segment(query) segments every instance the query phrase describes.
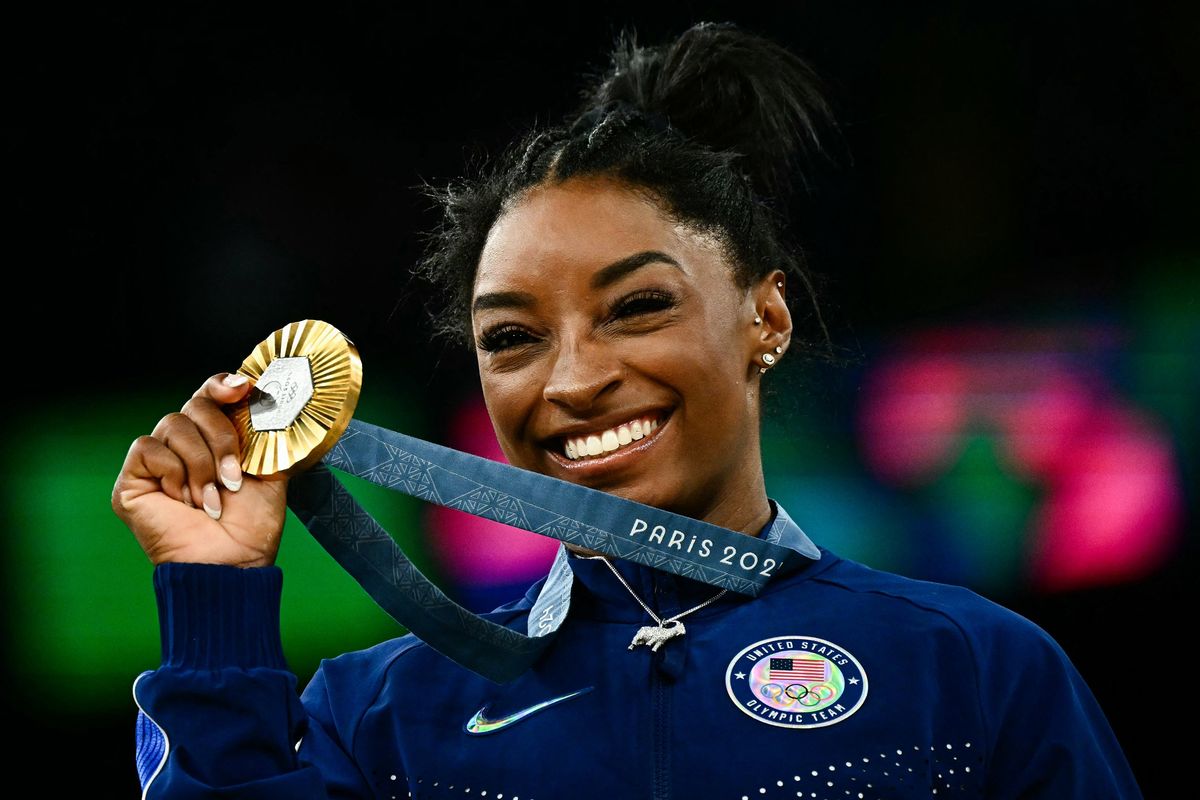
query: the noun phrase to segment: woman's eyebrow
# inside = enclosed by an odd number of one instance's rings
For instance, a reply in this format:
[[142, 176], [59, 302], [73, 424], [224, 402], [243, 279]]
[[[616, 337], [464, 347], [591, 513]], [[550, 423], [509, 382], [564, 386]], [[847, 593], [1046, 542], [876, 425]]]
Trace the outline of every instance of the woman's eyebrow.
[[596, 289], [607, 287], [623, 277], [642, 267], [655, 262], [667, 263], [682, 271], [680, 264], [674, 259], [668, 255], [659, 251], [648, 250], [640, 252], [621, 259], [597, 271], [590, 281], [591, 288]]
[[502, 291], [482, 294], [475, 298], [472, 307], [474, 313], [484, 309], [505, 308], [527, 308], [535, 305], [536, 301], [532, 294], [516, 291]]
[[[682, 271], [681, 265], [672, 257], [660, 251], [643, 251], [623, 258], [604, 267], [594, 274], [589, 285], [594, 289], [605, 288], [631, 273], [649, 264], [659, 262], [669, 264]], [[536, 298], [529, 293], [517, 291], [502, 291], [482, 294], [475, 298], [471, 307], [474, 313], [485, 309], [508, 308], [528, 308], [536, 304]]]

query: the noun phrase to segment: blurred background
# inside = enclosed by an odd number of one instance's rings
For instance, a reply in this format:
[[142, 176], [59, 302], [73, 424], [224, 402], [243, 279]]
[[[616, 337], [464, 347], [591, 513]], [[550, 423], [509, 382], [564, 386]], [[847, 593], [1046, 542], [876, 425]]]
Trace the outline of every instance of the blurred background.
[[[1101, 702], [1148, 797], [1166, 796], [1189, 752], [1164, 726], [1190, 719], [1187, 590], [1200, 576], [1197, 565], [1200, 355], [1200, 75], [1198, 7], [1113, 3], [608, 3], [599, 8], [395, 3], [214, 9], [200, 4], [152, 10], [28, 8], [8, 18], [3, 45], [8, 237], [6, 308], [16, 321], [9, 359], [11, 409], [2, 465], [5, 703], [20, 744], [13, 765], [43, 780], [51, 768], [58, 793], [135, 797], [132, 680], [159, 660], [150, 564], [110, 508], [111, 487], [131, 442], [181, 405], [210, 373], [235, 369], [258, 341], [287, 322], [313, 316], [333, 323], [355, 340], [365, 363], [360, 419], [499, 459], [471, 354], [429, 343], [422, 294], [407, 276], [438, 216], [416, 187], [455, 178], [521, 133], [574, 107], [584, 72], [602, 68], [617, 31], [632, 25], [645, 45], [661, 42], [700, 20], [733, 21], [791, 47], [828, 81], [850, 156], [814, 175], [814, 192], [794, 205], [796, 230], [823, 285], [825, 312], [848, 364], [830, 368], [792, 360], [774, 373], [764, 440], [769, 489], [814, 540], [847, 557], [911, 576], [967, 585], [1033, 619], [1061, 642]], [[545, 571], [556, 543], [345, 480], [430, 577], [463, 603], [482, 611], [513, 598]], [[285, 651], [303, 686], [321, 659], [401, 633], [290, 517], [283, 542]]]

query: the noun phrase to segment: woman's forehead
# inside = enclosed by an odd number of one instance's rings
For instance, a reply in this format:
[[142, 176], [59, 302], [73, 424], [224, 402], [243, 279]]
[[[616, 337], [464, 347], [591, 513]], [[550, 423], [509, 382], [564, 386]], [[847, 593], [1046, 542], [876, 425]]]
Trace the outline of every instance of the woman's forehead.
[[552, 274], [564, 277], [570, 273], [584, 279], [620, 260], [650, 251], [666, 255], [686, 274], [699, 274], [703, 261], [721, 257], [714, 241], [668, 219], [651, 200], [615, 182], [572, 180], [557, 186], [539, 187], [505, 212], [491, 229], [481, 255], [475, 281], [475, 293], [493, 290], [496, 284], [536, 281]]

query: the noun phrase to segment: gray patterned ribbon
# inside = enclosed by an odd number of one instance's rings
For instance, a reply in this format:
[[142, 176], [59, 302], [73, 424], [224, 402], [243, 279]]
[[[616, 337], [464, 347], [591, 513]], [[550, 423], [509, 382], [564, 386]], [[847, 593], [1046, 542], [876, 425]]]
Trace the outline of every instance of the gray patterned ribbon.
[[[288, 506], [325, 549], [351, 574], [386, 612], [433, 648], [467, 668], [497, 683], [506, 682], [523, 673], [550, 643], [569, 605], [569, 595], [554, 598], [537, 622], [530, 614], [527, 635], [480, 617], [453, 602], [412, 564], [388, 533], [357, 502], [328, 468], [335, 468], [414, 497], [754, 597], [773, 576], [793, 569], [805, 556], [787, 547], [585, 487], [461, 452], [353, 419], [342, 437], [318, 465], [289, 481]], [[561, 552], [551, 572], [569, 570]]]

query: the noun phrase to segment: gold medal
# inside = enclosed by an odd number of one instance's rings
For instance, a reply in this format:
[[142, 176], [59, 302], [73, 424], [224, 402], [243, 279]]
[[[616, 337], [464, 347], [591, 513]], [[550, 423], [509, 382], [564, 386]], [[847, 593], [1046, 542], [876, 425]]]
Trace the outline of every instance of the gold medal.
[[343, 435], [355, 409], [361, 388], [362, 368], [359, 354], [353, 343], [334, 326], [319, 320], [303, 320], [285, 325], [259, 344], [236, 372], [249, 378], [254, 385], [245, 399], [228, 410], [241, 442], [241, 467], [244, 472], [266, 479], [279, 479], [302, 472], [318, 462]]

